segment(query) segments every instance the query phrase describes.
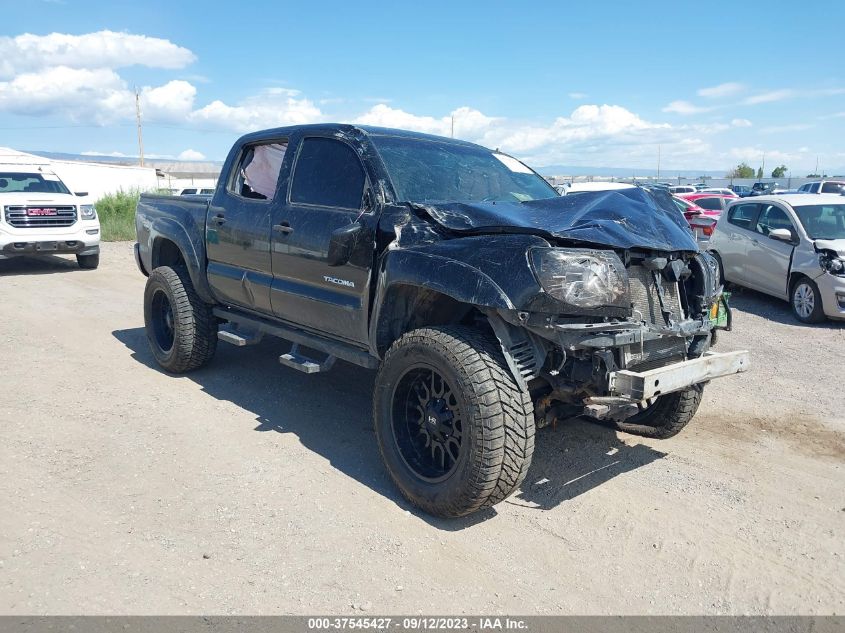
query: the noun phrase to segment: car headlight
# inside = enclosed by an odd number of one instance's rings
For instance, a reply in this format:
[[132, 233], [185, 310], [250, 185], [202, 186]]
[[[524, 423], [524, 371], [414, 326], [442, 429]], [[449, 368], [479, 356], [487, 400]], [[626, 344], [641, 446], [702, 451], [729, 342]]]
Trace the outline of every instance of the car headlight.
[[94, 205], [80, 205], [80, 215], [83, 220], [89, 220], [96, 219], [96, 211]]
[[830, 251], [820, 253], [819, 258], [819, 264], [822, 269], [830, 274], [839, 275], [845, 274], [845, 261], [834, 252]]
[[531, 265], [540, 284], [549, 295], [562, 302], [581, 308], [595, 308], [604, 306], [629, 307], [628, 292], [628, 277], [623, 263], [615, 252], [580, 249], [538, 248], [530, 250]]

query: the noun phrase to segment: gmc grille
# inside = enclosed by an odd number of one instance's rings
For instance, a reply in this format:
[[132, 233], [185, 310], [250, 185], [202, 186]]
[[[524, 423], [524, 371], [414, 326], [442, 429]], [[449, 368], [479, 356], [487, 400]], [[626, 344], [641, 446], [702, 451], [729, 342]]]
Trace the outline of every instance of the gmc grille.
[[[11, 226], [17, 228], [43, 228], [72, 226], [77, 221], [77, 214], [76, 207], [72, 206], [31, 205], [27, 206], [6, 206], [5, 211], [5, 220]], [[50, 210], [51, 212], [55, 208], [55, 215], [29, 215], [33, 211]]]

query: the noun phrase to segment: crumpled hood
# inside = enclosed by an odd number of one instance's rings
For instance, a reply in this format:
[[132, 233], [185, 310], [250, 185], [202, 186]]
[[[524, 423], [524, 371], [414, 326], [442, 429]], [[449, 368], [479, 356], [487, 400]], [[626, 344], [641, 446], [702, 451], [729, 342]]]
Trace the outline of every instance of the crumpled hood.
[[845, 239], [828, 240], [822, 239], [816, 239], [814, 243], [817, 250], [831, 250], [837, 253], [841, 257], [845, 257]]
[[553, 198], [523, 202], [436, 203], [412, 204], [414, 208], [422, 210], [438, 224], [452, 231], [473, 233], [496, 232], [527, 232], [590, 244], [626, 249], [633, 248], [666, 251], [698, 251], [698, 246], [687, 222], [668, 194], [661, 192], [652, 192], [639, 188], [579, 193]]

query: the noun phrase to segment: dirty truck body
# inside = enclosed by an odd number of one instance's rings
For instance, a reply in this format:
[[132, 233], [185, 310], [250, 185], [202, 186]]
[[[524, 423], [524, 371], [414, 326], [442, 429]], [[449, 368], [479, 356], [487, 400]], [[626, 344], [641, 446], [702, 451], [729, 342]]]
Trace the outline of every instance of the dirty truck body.
[[674, 435], [694, 416], [705, 382], [746, 369], [747, 352], [712, 353], [716, 312], [726, 309], [714, 260], [699, 250], [686, 222], [667, 195], [634, 189], [560, 197], [539, 175], [509, 156], [465, 142], [396, 130], [317, 124], [264, 131], [242, 137], [231, 150], [211, 201], [145, 194], [138, 205], [136, 259], [147, 281], [144, 305], [147, 334], [158, 362], [170, 372], [189, 371], [210, 361], [218, 341], [251, 346], [272, 335], [294, 343], [280, 363], [307, 373], [327, 371], [337, 358], [379, 371], [373, 396], [376, 437], [387, 468], [404, 495], [424, 510], [442, 516], [460, 516], [501, 501], [519, 486], [530, 464], [536, 428], [566, 417], [586, 414], [633, 433], [660, 438]]

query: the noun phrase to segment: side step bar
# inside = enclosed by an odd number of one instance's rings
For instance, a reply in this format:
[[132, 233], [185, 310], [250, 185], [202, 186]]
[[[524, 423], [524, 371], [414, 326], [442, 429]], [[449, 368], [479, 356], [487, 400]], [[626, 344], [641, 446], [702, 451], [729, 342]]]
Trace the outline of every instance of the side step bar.
[[[222, 329], [217, 333], [220, 340], [240, 346], [255, 344], [266, 334], [289, 341], [295, 345], [289, 353], [279, 357], [280, 363], [307, 373], [315, 373], [330, 369], [336, 358], [370, 369], [377, 369], [379, 361], [366, 350], [348, 343], [333, 340], [293, 327], [276, 323], [263, 318], [220, 307], [214, 307], [213, 315], [236, 326], [235, 330]], [[307, 358], [299, 354], [299, 344], [323, 353], [329, 357], [321, 363]]]
[[263, 336], [262, 332], [253, 332], [249, 333], [245, 332], [240, 332], [224, 329], [220, 329], [217, 336], [219, 340], [241, 347], [246, 346], [254, 345], [258, 343], [262, 340]]
[[331, 355], [329, 356], [321, 363], [299, 354], [299, 343], [294, 343], [289, 353], [284, 354], [279, 357], [279, 363], [307, 374], [318, 373], [328, 371], [335, 363], [336, 357]]

